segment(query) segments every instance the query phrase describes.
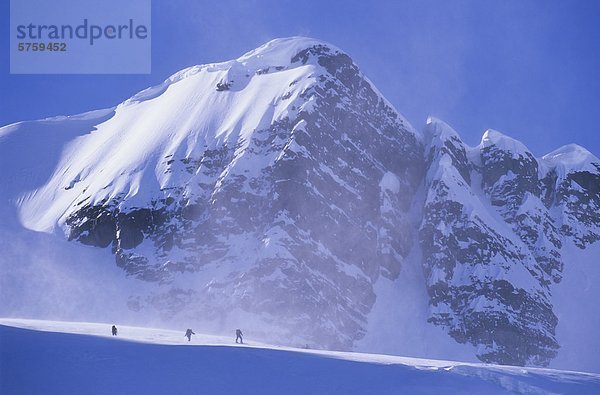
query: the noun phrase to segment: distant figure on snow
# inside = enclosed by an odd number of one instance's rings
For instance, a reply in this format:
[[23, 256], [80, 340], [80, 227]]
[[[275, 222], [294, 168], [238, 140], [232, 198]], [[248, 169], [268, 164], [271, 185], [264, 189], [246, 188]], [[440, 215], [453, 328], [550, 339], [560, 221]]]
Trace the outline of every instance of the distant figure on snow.
[[239, 339], [241, 344], [243, 344], [243, 340], [242, 337], [243, 335], [241, 330], [240, 329], [236, 329], [236, 344], [238, 343], [238, 339]]
[[117, 336], [117, 328], [114, 324], [112, 327], [112, 334], [113, 336]]
[[188, 341], [191, 341], [191, 336], [196, 334], [191, 330], [193, 329], [187, 329], [187, 330], [184, 336], [188, 338]]

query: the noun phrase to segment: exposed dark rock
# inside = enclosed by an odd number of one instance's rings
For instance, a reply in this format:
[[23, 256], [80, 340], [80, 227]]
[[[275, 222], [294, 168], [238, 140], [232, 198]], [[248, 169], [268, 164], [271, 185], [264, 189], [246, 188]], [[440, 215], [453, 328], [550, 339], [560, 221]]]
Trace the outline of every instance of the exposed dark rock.
[[[170, 173], [186, 172], [182, 186], [162, 191], [164, 195], [147, 208], [124, 210], [120, 200], [97, 206], [84, 206], [67, 221], [73, 239], [104, 247], [112, 243], [118, 265], [132, 275], [144, 280], [168, 284], [175, 275], [199, 271], [208, 265], [227, 265], [234, 268], [228, 278], [212, 281], [210, 288], [164, 292], [148, 301], [168, 316], [191, 306], [203, 316], [218, 318], [222, 313], [236, 305], [249, 312], [277, 317], [278, 322], [313, 343], [336, 349], [348, 349], [365, 334], [366, 318], [375, 301], [373, 286], [380, 275], [396, 279], [413, 243], [413, 231], [407, 214], [424, 172], [422, 145], [398, 116], [373, 89], [347, 55], [331, 51], [327, 46], [315, 46], [299, 53], [294, 60], [307, 62], [309, 57], [316, 56], [323, 72], [315, 77], [319, 82], [302, 92], [301, 101], [314, 101], [313, 108], [275, 122], [268, 128], [254, 131], [248, 141], [240, 141], [233, 147], [208, 148], [196, 156], [166, 158]], [[233, 164], [241, 157], [259, 163], [270, 157], [267, 165], [252, 173], [238, 172]], [[387, 171], [395, 174], [402, 192], [381, 189], [380, 182]], [[215, 292], [227, 292], [227, 298], [212, 299]], [[184, 193], [188, 184], [196, 192], [192, 195]], [[260, 253], [271, 247], [277, 253]], [[236, 265], [248, 268], [235, 272]], [[382, 210], [383, 199], [389, 209]]]

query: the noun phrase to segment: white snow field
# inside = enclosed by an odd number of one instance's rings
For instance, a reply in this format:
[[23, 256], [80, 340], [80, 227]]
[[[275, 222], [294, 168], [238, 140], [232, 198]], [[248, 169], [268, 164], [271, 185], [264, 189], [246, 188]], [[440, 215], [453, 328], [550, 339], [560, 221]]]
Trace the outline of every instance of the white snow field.
[[383, 355], [297, 349], [254, 343], [248, 333], [247, 345], [236, 345], [232, 337], [199, 335], [195, 335], [190, 343], [183, 336], [185, 328], [179, 331], [121, 326], [117, 337], [110, 336], [111, 324], [48, 321], [16, 319], [0, 319], [0, 394], [242, 394], [246, 393], [269, 394], [319, 394], [323, 393], [396, 394], [600, 394], [600, 375], [547, 369], [515, 367], [411, 358]]

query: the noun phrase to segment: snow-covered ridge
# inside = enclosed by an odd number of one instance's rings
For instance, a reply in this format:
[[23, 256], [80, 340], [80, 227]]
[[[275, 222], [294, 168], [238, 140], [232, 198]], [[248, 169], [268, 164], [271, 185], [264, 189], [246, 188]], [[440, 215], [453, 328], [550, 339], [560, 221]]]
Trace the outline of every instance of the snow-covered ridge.
[[569, 144], [555, 150], [543, 156], [541, 160], [547, 167], [552, 168], [562, 167], [570, 170], [591, 171], [596, 171], [600, 165], [600, 159], [583, 147], [576, 144]]
[[[410, 358], [396, 356], [297, 349], [259, 344], [247, 339], [252, 345], [236, 345], [232, 337], [195, 335], [189, 343], [183, 336], [184, 330], [177, 331], [121, 326], [116, 337], [110, 336], [110, 324], [57, 322], [11, 319], [0, 319], [0, 341], [3, 345], [0, 361], [4, 376], [0, 383], [0, 390], [4, 393], [19, 391], [30, 393], [67, 392], [76, 388], [87, 393], [122, 391], [150, 393], [169, 391], [186, 392], [192, 391], [251, 393], [261, 392], [310, 393], [327, 393], [342, 391], [346, 393], [455, 393], [459, 392], [505, 394], [517, 392], [523, 394], [562, 393], [592, 394], [600, 390], [600, 375], [547, 369], [526, 368]], [[126, 380], [119, 379], [123, 373], [122, 358], [127, 360]]]
[[161, 95], [170, 85], [174, 84], [203, 72], [223, 72], [225, 78], [222, 82], [229, 82], [238, 78], [238, 84], [245, 79], [250, 78], [257, 73], [264, 74], [289, 68], [303, 66], [298, 60], [295, 65], [291, 60], [301, 50], [317, 46], [326, 47], [332, 53], [344, 53], [334, 46], [323, 41], [305, 37], [291, 37], [274, 39], [234, 60], [201, 65], [195, 65], [176, 72], [160, 84], [143, 90], [124, 102], [123, 105], [151, 99]]
[[[117, 107], [113, 117], [95, 126], [90, 134], [84, 133], [66, 145], [62, 159], [49, 182], [19, 199], [21, 220], [26, 227], [40, 231], [51, 231], [67, 217], [83, 199], [93, 204], [122, 195], [135, 200], [140, 206], [156, 197], [141, 195], [149, 190], [163, 190], [179, 184], [182, 180], [172, 180], [167, 164], [172, 157], [195, 158], [207, 149], [215, 149], [225, 144], [238, 145], [241, 153], [254, 131], [265, 128], [283, 118], [310, 108], [310, 102], [299, 101], [299, 96], [315, 83], [314, 75], [321, 67], [314, 62], [292, 64], [291, 57], [301, 49], [316, 45], [328, 46], [320, 41], [304, 38], [273, 40], [236, 60], [210, 65], [192, 67], [175, 74], [162, 84], [141, 92]], [[73, 118], [57, 118], [68, 123]]]
[[[425, 134], [429, 141], [429, 144], [438, 145], [443, 142], [452, 138], [456, 138], [465, 149], [468, 156], [476, 162], [482, 149], [494, 147], [494, 148], [511, 154], [517, 156], [533, 155], [531, 151], [522, 142], [499, 131], [491, 129], [486, 130], [482, 136], [480, 144], [476, 146], [469, 146], [460, 140], [460, 135], [448, 123], [433, 116], [428, 116], [424, 130]], [[543, 176], [550, 170], [556, 168], [560, 169], [561, 174], [578, 171], [597, 171], [597, 167], [593, 164], [600, 166], [600, 159], [585, 148], [577, 144], [568, 144], [540, 157], [534, 158], [540, 163], [540, 175]]]
[[530, 152], [524, 144], [519, 141], [504, 134], [495, 130], [489, 129], [483, 134], [480, 146], [483, 148], [494, 146], [499, 149], [517, 154], [522, 154]]
[[424, 129], [424, 136], [430, 140], [432, 144], [437, 144], [446, 140], [454, 137], [458, 137], [458, 133], [450, 126], [445, 122], [437, 118], [432, 116], [428, 116]]
[[251, 69], [257, 70], [263, 67], [273, 67], [282, 66], [286, 67], [290, 64], [290, 60], [296, 55], [304, 49], [320, 46], [328, 48], [331, 53], [344, 53], [340, 49], [331, 44], [324, 41], [306, 37], [297, 36], [286, 38], [278, 38], [270, 41], [255, 49], [249, 51], [237, 59], [238, 62]]
[[[37, 231], [52, 232], [84, 201], [93, 204], [123, 196], [132, 205], [144, 206], [151, 200], [165, 197], [145, 194], [150, 190], [165, 190], [181, 184], [182, 180], [173, 178], [169, 164], [175, 159], [194, 160], [207, 150], [214, 150], [225, 145], [236, 146], [241, 158], [254, 132], [302, 112], [310, 112], [315, 100], [300, 97], [318, 83], [316, 76], [327, 71], [312, 57], [292, 60], [293, 56], [312, 47], [332, 56], [343, 53], [329, 43], [302, 37], [273, 40], [231, 61], [191, 67], [174, 74], [163, 83], [140, 92], [116, 107], [111, 118], [81, 131], [80, 136], [66, 143], [59, 164], [47, 164], [55, 168], [54, 174], [46, 183], [17, 197], [21, 221], [26, 227]], [[90, 119], [87, 115], [53, 118], [54, 122], [71, 122], [79, 118]], [[399, 114], [395, 115], [416, 135], [414, 128]], [[38, 126], [29, 122], [26, 127], [30, 129]]]

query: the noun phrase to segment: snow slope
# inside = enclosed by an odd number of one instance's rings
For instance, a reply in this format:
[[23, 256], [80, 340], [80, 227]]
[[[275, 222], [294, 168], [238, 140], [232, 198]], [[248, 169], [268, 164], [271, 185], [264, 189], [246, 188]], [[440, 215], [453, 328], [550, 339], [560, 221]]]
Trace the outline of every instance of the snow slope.
[[600, 375], [546, 369], [526, 368], [410, 358], [384, 355], [304, 350], [257, 344], [240, 346], [233, 344], [233, 338], [197, 335], [188, 343], [183, 337], [184, 330], [179, 331], [119, 326], [119, 337], [110, 337], [110, 324], [39, 321], [0, 319], [0, 393], [53, 394], [85, 394], [234, 393], [283, 393], [290, 394], [351, 393], [463, 394], [597, 394], [600, 390]]
[[[31, 171], [42, 175], [51, 169], [55, 169], [43, 186], [25, 191], [8, 188], [14, 197], [18, 191], [22, 194], [17, 203], [21, 222], [26, 227], [37, 231], [52, 232], [85, 203], [91, 205], [122, 196], [128, 206], [148, 206], [153, 199], [166, 198], [162, 192], [192, 182], [182, 179], [170, 164], [178, 157], [193, 159], [207, 150], [216, 150], [225, 144], [234, 145], [238, 157], [227, 169], [227, 173], [243, 174], [248, 178], [277, 157], [263, 158], [265, 163], [251, 162], [243, 159], [254, 133], [282, 120], [309, 110], [315, 100], [305, 101], [302, 95], [317, 83], [316, 77], [323, 68], [314, 62], [290, 64], [290, 59], [303, 49], [326, 44], [331, 52], [341, 52], [332, 45], [304, 37], [274, 40], [231, 61], [190, 67], [176, 73], [161, 84], [142, 91], [114, 108], [73, 117], [57, 117], [44, 120], [41, 125], [21, 123], [0, 128], [0, 141], [12, 138], [22, 142], [23, 130], [40, 129], [34, 138], [41, 144], [55, 140], [58, 134], [46, 132], [43, 127], [65, 129], [79, 128], [79, 135], [72, 135], [62, 148], [60, 160], [51, 158], [37, 162], [46, 171]], [[30, 158], [38, 152], [22, 143], [20, 149], [4, 149], [12, 157], [4, 159], [12, 164], [14, 158]], [[196, 191], [192, 185], [186, 185], [185, 196], [192, 196]], [[194, 181], [205, 182], [201, 174], [196, 174]], [[417, 133], [405, 122], [412, 133]]]

